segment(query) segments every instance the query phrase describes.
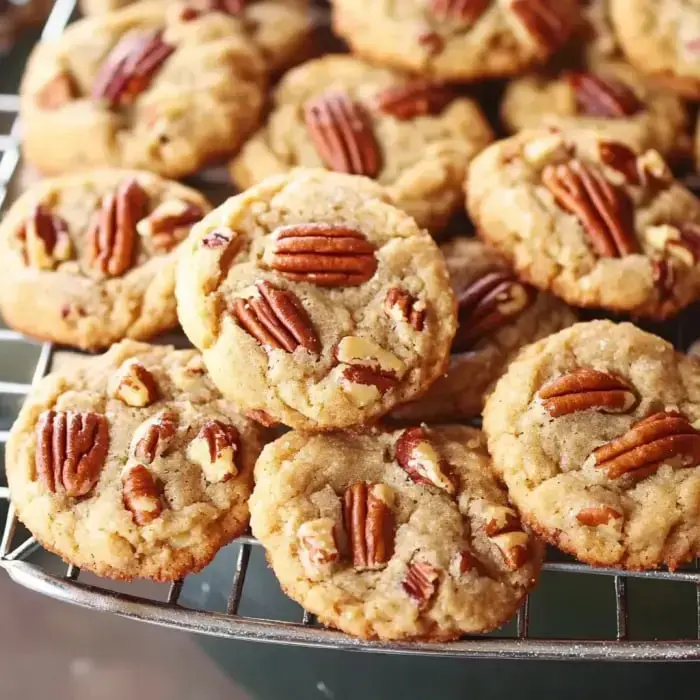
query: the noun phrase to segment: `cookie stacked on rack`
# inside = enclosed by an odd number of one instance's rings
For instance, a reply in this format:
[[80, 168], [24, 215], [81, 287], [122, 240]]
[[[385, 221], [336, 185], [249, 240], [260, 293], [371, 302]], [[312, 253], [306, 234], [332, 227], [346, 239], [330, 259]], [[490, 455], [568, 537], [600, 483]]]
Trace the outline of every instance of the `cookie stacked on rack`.
[[[576, 325], [575, 306], [666, 320], [700, 300], [700, 201], [676, 178], [692, 154], [688, 104], [695, 67], [682, 9], [655, 30], [660, 47], [672, 30], [684, 35], [683, 54], [642, 66], [625, 35], [634, 23], [624, 2], [403, 0], [395, 3], [331, 2], [332, 26], [354, 53], [310, 57], [313, 9], [303, 0], [216, 3], [149, 0], [122, 7], [85, 2], [92, 17], [75, 23], [58, 42], [39, 46], [28, 65], [22, 92], [25, 158], [50, 179], [33, 186], [13, 205], [0, 226], [0, 255], [8, 264], [0, 305], [7, 322], [30, 335], [86, 350], [112, 349], [48, 377], [32, 392], [12, 431], [6, 467], [16, 511], [42, 544], [78, 566], [117, 578], [176, 579], [205, 567], [217, 551], [251, 525], [285, 591], [323, 622], [364, 638], [446, 640], [494, 629], [510, 618], [537, 581], [546, 541], [592, 564], [640, 569], [681, 565], [700, 551], [700, 363], [633, 325], [596, 321]], [[241, 192], [214, 208], [196, 189], [198, 170], [222, 161]], [[195, 350], [140, 344], [179, 322]], [[462, 424], [484, 415], [484, 432]], [[189, 176], [189, 187], [164, 179]]]

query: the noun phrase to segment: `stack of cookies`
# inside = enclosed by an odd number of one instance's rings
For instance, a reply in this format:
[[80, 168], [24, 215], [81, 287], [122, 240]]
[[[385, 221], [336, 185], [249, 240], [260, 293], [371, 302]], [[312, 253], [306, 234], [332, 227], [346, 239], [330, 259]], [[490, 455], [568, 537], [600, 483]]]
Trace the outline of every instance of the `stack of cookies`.
[[[469, 0], [331, 1], [333, 28], [354, 53], [309, 58], [313, 12], [304, 0], [147, 0], [132, 3], [86, 0], [87, 19], [77, 22], [56, 42], [38, 46], [27, 68], [22, 93], [24, 156], [49, 178], [26, 190], [0, 224], [0, 255], [7, 265], [0, 306], [7, 323], [33, 336], [85, 350], [108, 352], [46, 377], [31, 394], [11, 433], [6, 466], [16, 512], [43, 545], [77, 566], [116, 578], [176, 579], [200, 569], [250, 524], [284, 590], [323, 622], [363, 638], [447, 640], [496, 628], [512, 617], [537, 580], [547, 542], [593, 565], [638, 569], [681, 565], [700, 553], [700, 361], [629, 323], [577, 322], [576, 307], [664, 321], [700, 299], [700, 201], [677, 178], [693, 153], [687, 100], [700, 97], [700, 10], [657, 0]], [[174, 182], [223, 157], [239, 193], [213, 209], [197, 190]], [[140, 343], [179, 324], [196, 351]], [[483, 415], [483, 432], [467, 424]], [[469, 86], [489, 79], [496, 89]]]

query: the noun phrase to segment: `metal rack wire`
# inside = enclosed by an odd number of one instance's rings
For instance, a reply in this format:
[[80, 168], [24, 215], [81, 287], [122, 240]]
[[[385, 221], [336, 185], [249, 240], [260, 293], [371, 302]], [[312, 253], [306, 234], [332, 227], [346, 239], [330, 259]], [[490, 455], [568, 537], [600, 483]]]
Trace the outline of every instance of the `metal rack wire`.
[[[315, 647], [407, 654], [471, 657], [627, 660], [681, 660], [700, 659], [700, 561], [693, 570], [632, 573], [609, 569], [596, 569], [574, 562], [546, 561], [544, 571], [577, 577], [578, 586], [585, 587], [588, 575], [607, 577], [615, 605], [615, 635], [605, 639], [545, 638], [532, 635], [532, 607], [527, 600], [519, 611], [512, 636], [472, 636], [453, 643], [384, 643], [358, 640], [318, 625], [313, 616], [305, 611], [297, 622], [246, 616], [239, 612], [246, 585], [251, 554], [258, 543], [248, 535], [236, 540], [239, 548], [224, 612], [184, 607], [180, 602], [184, 581], [176, 581], [169, 586], [165, 601], [114, 591], [81, 580], [81, 570], [69, 564], [63, 575], [52, 574], [43, 566], [30, 560], [40, 547], [32, 537], [23, 534], [9, 499], [9, 488], [0, 484], [0, 511], [7, 502], [7, 515], [0, 545], [0, 565], [15, 582], [27, 588], [62, 601], [147, 622], [193, 632], [227, 638]], [[695, 585], [695, 635], [684, 639], [635, 641], [630, 638], [630, 614], [628, 602], [628, 580], [637, 578]], [[15, 118], [7, 135], [0, 135], [0, 207], [4, 203], [20, 161], [18, 144], [19, 124]], [[43, 343], [40, 347], [32, 383], [0, 382], [0, 397], [26, 395], [32, 384], [49, 372], [54, 352], [53, 345]], [[57, 0], [42, 34], [43, 39], [55, 38], [62, 32], [75, 10], [75, 0]], [[19, 107], [17, 95], [0, 95], [0, 115], [15, 116]], [[0, 346], [14, 343], [31, 344], [18, 333], [0, 329]], [[0, 430], [0, 445], [7, 441], [8, 433]]]

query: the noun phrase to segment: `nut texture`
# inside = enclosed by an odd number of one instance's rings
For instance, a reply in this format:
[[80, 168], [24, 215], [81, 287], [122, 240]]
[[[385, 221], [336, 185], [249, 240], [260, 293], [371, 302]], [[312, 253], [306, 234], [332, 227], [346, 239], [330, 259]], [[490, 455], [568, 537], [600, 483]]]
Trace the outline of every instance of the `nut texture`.
[[165, 453], [173, 439], [177, 435], [178, 425], [177, 416], [172, 412], [165, 412], [145, 422], [135, 431], [132, 441], [132, 454], [134, 458], [146, 465], [153, 463], [156, 458], [160, 457]]
[[37, 205], [27, 219], [19, 232], [19, 236], [23, 243], [23, 250], [25, 262], [34, 268], [50, 270], [55, 268], [60, 262], [67, 260], [72, 256], [73, 248], [65, 221], [52, 213], [45, 205]]
[[569, 28], [563, 17], [560, 16], [556, 10], [556, 3], [552, 3], [548, 0], [513, 0], [510, 6], [512, 11], [530, 35], [535, 43], [547, 53], [553, 52], [565, 42], [569, 34]]
[[631, 89], [621, 82], [608, 78], [603, 78], [587, 72], [572, 72], [567, 75], [567, 79], [575, 94], [579, 113], [590, 116], [609, 118], [619, 118], [633, 115], [642, 110], [644, 106]]
[[196, 204], [174, 199], [162, 202], [146, 217], [140, 220], [136, 225], [138, 234], [151, 240], [156, 250], [166, 252], [170, 250], [178, 243], [186, 237], [191, 226], [202, 218], [204, 214], [203, 210]]
[[299, 528], [297, 535], [299, 543], [299, 555], [302, 563], [308, 575], [313, 578], [330, 575], [338, 561], [340, 556], [335, 534], [335, 522], [330, 518], [325, 517], [303, 523]]
[[426, 608], [436, 594], [440, 575], [439, 571], [428, 562], [414, 555], [408, 565], [406, 574], [401, 584], [406, 593], [413, 599], [421, 610]]
[[603, 163], [622, 174], [629, 183], [634, 185], [638, 185], [642, 183], [642, 177], [636, 153], [626, 145], [616, 142], [600, 141], [598, 145], [599, 154]]
[[605, 506], [593, 506], [583, 509], [577, 513], [576, 518], [578, 522], [584, 525], [594, 527], [607, 524], [612, 521], [623, 517], [623, 514], [613, 508]]
[[448, 466], [444, 459], [440, 456], [430, 441], [429, 436], [423, 427], [413, 427], [404, 431], [396, 442], [396, 461], [414, 482], [431, 485], [446, 491], [449, 495], [454, 495], [456, 491], [455, 483], [450, 475]]
[[426, 313], [425, 304], [419, 301], [412, 295], [406, 291], [396, 287], [389, 290], [385, 299], [385, 309], [389, 315], [398, 322], [402, 321], [407, 323], [415, 330], [419, 332], [423, 331], [425, 327]]
[[200, 466], [207, 480], [213, 483], [224, 481], [239, 473], [234, 460], [240, 447], [240, 434], [235, 427], [217, 420], [210, 420], [200, 430], [197, 436], [189, 445], [187, 451], [187, 456], [189, 460]]
[[131, 512], [135, 523], [140, 526], [146, 525], [154, 520], [161, 514], [163, 507], [160, 490], [154, 477], [148, 469], [142, 464], [127, 465], [122, 474], [123, 500], [125, 508]]
[[113, 396], [119, 399], [129, 406], [142, 408], [151, 405], [158, 397], [158, 388], [154, 375], [137, 360], [133, 359], [125, 362], [115, 376], [113, 383]]
[[420, 79], [415, 79], [399, 85], [392, 86], [381, 91], [376, 98], [377, 109], [400, 120], [409, 120], [421, 116], [438, 114], [454, 99], [454, 93], [444, 85]]
[[41, 414], [37, 427], [37, 446], [35, 462], [36, 472], [39, 478], [50, 492], [54, 493], [62, 491], [69, 497], [80, 497], [88, 495], [97, 483], [106, 458], [109, 442], [109, 427], [107, 417], [93, 412], [56, 411], [50, 410]]

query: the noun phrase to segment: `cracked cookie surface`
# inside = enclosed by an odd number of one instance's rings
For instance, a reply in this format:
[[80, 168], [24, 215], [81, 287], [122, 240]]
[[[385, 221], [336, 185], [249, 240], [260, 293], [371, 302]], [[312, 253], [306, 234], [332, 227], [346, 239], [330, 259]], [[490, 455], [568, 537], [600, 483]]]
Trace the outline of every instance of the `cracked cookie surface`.
[[523, 530], [501, 487], [490, 471], [490, 461], [481, 432], [465, 426], [438, 426], [358, 435], [289, 433], [265, 448], [255, 468], [256, 487], [251, 500], [251, 528], [265, 548], [270, 563], [285, 592], [325, 623], [359, 637], [386, 639], [416, 638], [444, 640], [497, 628], [514, 614], [528, 590], [536, 584], [543, 553], [542, 546]]
[[98, 170], [41, 181], [31, 186], [10, 207], [0, 225], [0, 255], [5, 277], [0, 293], [0, 309], [7, 324], [37, 338], [90, 350], [103, 348], [123, 338], [146, 339], [177, 325], [174, 290], [177, 247], [193, 223], [203, 217], [210, 209], [208, 202], [197, 191], [146, 172], [122, 170]]
[[484, 412], [484, 426], [496, 471], [504, 481], [524, 521], [547, 541], [591, 564], [648, 570], [664, 564], [675, 568], [700, 553], [700, 362], [676, 352], [668, 342], [628, 324], [596, 321], [574, 326], [528, 347], [511, 365], [489, 399]]
[[[272, 175], [284, 173], [297, 166], [324, 167], [372, 177], [387, 188], [395, 203], [415, 218], [419, 225], [437, 233], [462, 205], [462, 187], [468, 162], [493, 139], [491, 128], [475, 101], [458, 95], [449, 87], [383, 68], [377, 68], [350, 56], [330, 56], [303, 64], [287, 74], [275, 90], [275, 106], [266, 123], [245, 145], [230, 167], [231, 176], [242, 190]], [[335, 143], [330, 155], [319, 140], [317, 109], [329, 104], [326, 129], [335, 130], [346, 148], [375, 149], [377, 153], [374, 161], [354, 163], [339, 156], [342, 147]], [[344, 114], [338, 111], [346, 103], [356, 116], [366, 122], [366, 132], [344, 133]], [[367, 169], [376, 163], [374, 172]]]
[[220, 548], [242, 532], [248, 524], [248, 499], [253, 483], [253, 467], [263, 443], [263, 428], [243, 417], [218, 392], [208, 378], [200, 355], [196, 351], [124, 341], [104, 355], [47, 376], [30, 394], [14, 426], [7, 446], [6, 467], [12, 499], [20, 518], [42, 545], [76, 566], [117, 579], [145, 578], [172, 581], [206, 566]]
[[213, 159], [233, 153], [258, 124], [267, 76], [263, 58], [236, 18], [221, 12], [208, 12], [192, 18], [183, 17], [179, 5], [153, 0], [72, 24], [59, 39], [40, 43], [30, 57], [21, 87], [20, 113], [23, 125], [23, 155], [45, 176], [103, 166], [142, 168], [169, 177], [180, 177], [193, 173]]
[[185, 333], [202, 353], [215, 382], [226, 396], [248, 410], [261, 411], [272, 419], [295, 428], [336, 429], [374, 422], [398, 404], [417, 396], [444, 371], [456, 325], [455, 302], [445, 264], [436, 244], [409, 216], [389, 203], [385, 190], [367, 178], [301, 169], [271, 178], [224, 203], [197, 225], [184, 245], [177, 278], [178, 314]]
[[467, 207], [481, 237], [506, 257], [522, 280], [552, 292], [574, 306], [598, 307], [656, 318], [668, 318], [700, 297], [700, 200], [674, 179], [666, 163], [655, 150], [639, 153], [617, 141], [611, 141], [590, 130], [548, 130], [526, 131], [489, 147], [470, 164], [467, 186]]
[[503, 259], [477, 239], [459, 237], [441, 245], [458, 303], [458, 321], [460, 326], [453, 342], [449, 368], [420, 399], [397, 408], [392, 414], [394, 419], [416, 421], [455, 420], [473, 418], [481, 413], [485, 398], [495, 382], [522, 347], [575, 323], [576, 315], [566, 304], [551, 295], [519, 282]]

